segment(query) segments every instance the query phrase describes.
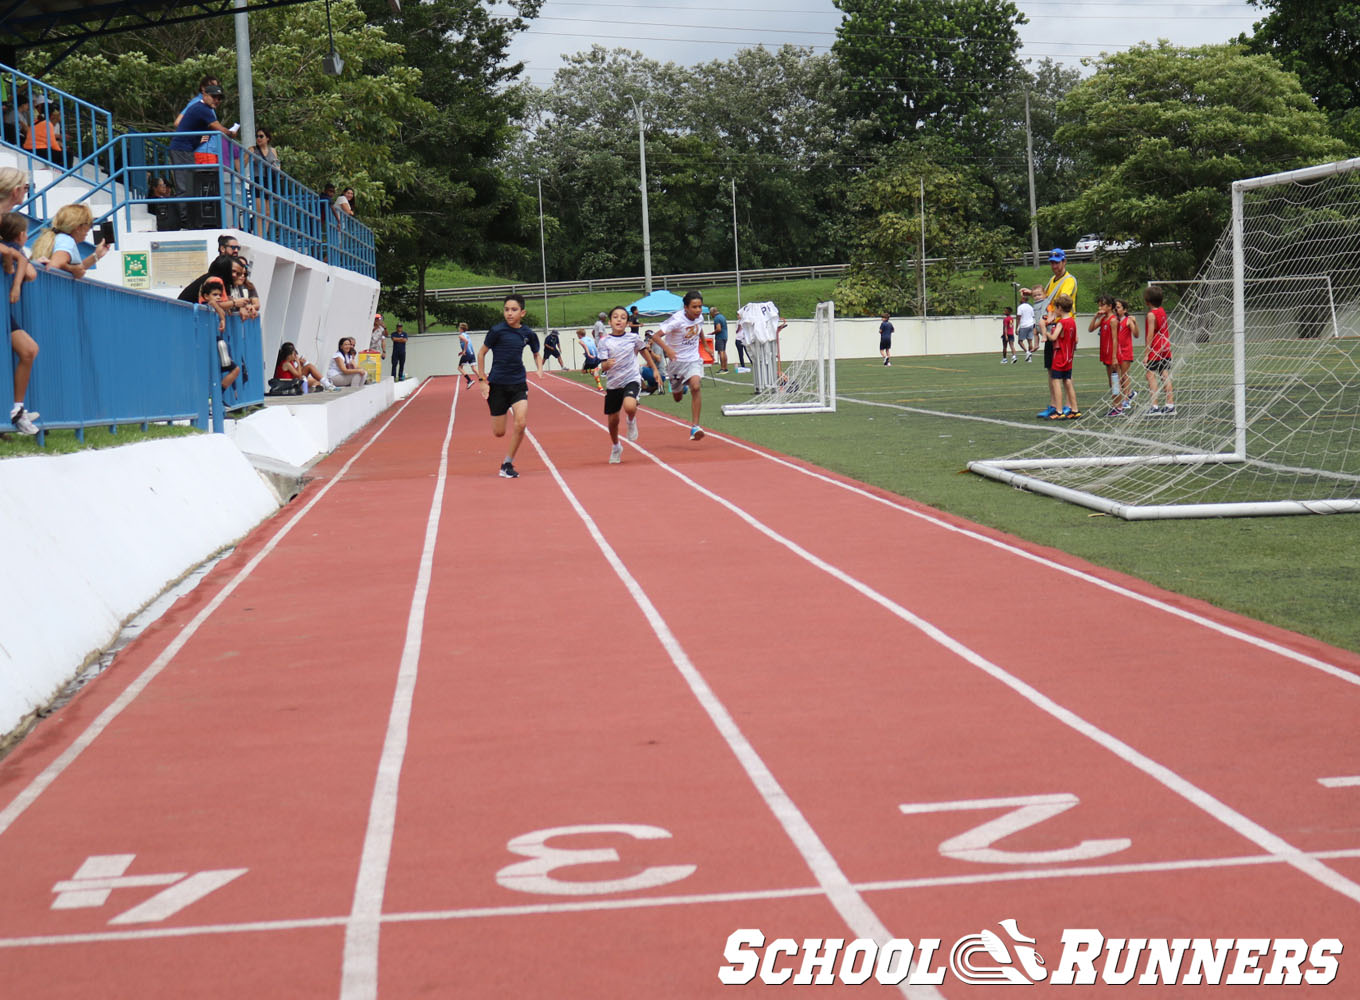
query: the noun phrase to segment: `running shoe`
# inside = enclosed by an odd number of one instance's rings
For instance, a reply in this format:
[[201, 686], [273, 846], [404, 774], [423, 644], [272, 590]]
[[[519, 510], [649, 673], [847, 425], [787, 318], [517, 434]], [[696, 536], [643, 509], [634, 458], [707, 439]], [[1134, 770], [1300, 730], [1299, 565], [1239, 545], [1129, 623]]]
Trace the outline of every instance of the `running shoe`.
[[632, 419], [627, 422], [627, 439], [630, 441], [637, 441], [639, 434], [636, 419]]
[[696, 425], [691, 427], [690, 440], [693, 441], [700, 441], [705, 435], [704, 429]]
[[39, 430], [33, 422], [41, 415], [33, 411], [27, 411], [19, 406], [11, 415], [11, 422], [15, 429], [24, 435], [31, 436], [38, 434]]
[[618, 464], [622, 462], [623, 447], [621, 442], [613, 444], [609, 457], [609, 464]]
[[1170, 404], [1162, 406], [1162, 411], [1163, 415], [1175, 415], [1176, 411], [1174, 404]]
[[1062, 414], [1062, 419], [1079, 419], [1082, 417], [1082, 413], [1078, 410], [1074, 410], [1065, 407]]
[[1038, 419], [1051, 419], [1058, 414], [1058, 410], [1053, 406], [1051, 405], [1036, 415]]
[[504, 461], [501, 466], [499, 472], [499, 477], [510, 479], [518, 478], [518, 473], [510, 461]]
[[1110, 417], [1124, 416], [1125, 412], [1124, 407], [1116, 406], [1109, 411], [1106, 415]]
[[1158, 405], [1153, 405], [1146, 410], [1146, 415], [1152, 417], [1159, 417], [1163, 415], [1164, 411], [1162, 407]]

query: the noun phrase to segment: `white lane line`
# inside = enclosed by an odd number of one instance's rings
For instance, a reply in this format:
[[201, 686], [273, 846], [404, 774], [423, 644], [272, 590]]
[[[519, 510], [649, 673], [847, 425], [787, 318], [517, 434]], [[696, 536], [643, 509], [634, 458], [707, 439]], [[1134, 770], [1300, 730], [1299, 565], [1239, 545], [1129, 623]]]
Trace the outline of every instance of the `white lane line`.
[[340, 1000], [376, 1000], [378, 989], [379, 944], [382, 908], [393, 841], [401, 771], [407, 749], [411, 714], [436, 545], [448, 473], [450, 443], [453, 433], [461, 384], [457, 382], [441, 449], [439, 469], [426, 526], [423, 548], [411, 604], [392, 705], [372, 798], [350, 917], [346, 927]]
[[294, 514], [262, 548], [177, 635], [155, 660], [111, 703], [91, 723], [63, 752], [25, 787], [0, 813], [0, 835], [4, 834], [17, 819], [146, 688], [170, 663], [203, 625], [270, 554], [292, 530], [327, 494], [429, 384], [427, 379], [316, 494], [313, 498]]
[[1325, 787], [1330, 788], [1360, 787], [1360, 776], [1343, 776], [1339, 777], [1327, 777], [1319, 778], [1318, 782]]
[[[389, 913], [380, 918], [384, 924], [428, 923], [593, 912], [640, 910], [664, 907], [691, 906], [819, 897], [826, 893], [822, 886], [801, 887], [700, 894], [566, 902]], [[1270, 855], [1243, 856], [1086, 867], [1024, 869], [972, 875], [924, 877], [856, 883], [853, 887], [861, 893], [872, 893], [1070, 878], [1160, 874], [1284, 864], [1283, 859]], [[74, 934], [0, 938], [0, 950], [80, 944], [117, 942], [248, 933], [278, 933], [346, 926], [349, 922], [348, 916], [322, 917]], [[1360, 848], [1313, 852], [1311, 856], [1319, 860], [1360, 859]]]
[[[633, 442], [634, 448], [680, 481], [721, 506], [767, 538], [869, 599], [947, 650], [992, 677], [1047, 714], [1118, 757], [1267, 852], [1278, 856], [1302, 873], [1355, 902], [1360, 902], [1360, 885], [1309, 856], [1305, 852], [1150, 757], [1067, 708], [918, 615], [772, 529], [739, 506], [713, 492]], [[598, 421], [555, 395], [557, 402], [598, 426]]]
[[[820, 838], [769, 769], [689, 657], [657, 609], [565, 481], [545, 449], [530, 432], [527, 437], [596, 544], [641, 611], [674, 664], [779, 823], [802, 856], [825, 895], [858, 938], [872, 938], [882, 945], [894, 937], [852, 885]], [[932, 987], [902, 987], [899, 992], [910, 1000], [942, 1000], [943, 995]]]
[[[1093, 585], [1112, 593], [1317, 670], [1351, 685], [1360, 687], [1360, 674], [1256, 635], [1175, 606], [1157, 598], [1133, 592], [1120, 585], [1023, 549], [1013, 544], [949, 522], [940, 518], [798, 464], [734, 438], [708, 431], [707, 437], [748, 452], [758, 457], [948, 531], [988, 545]], [[685, 429], [689, 426], [686, 421], [659, 410], [648, 410], [656, 416]]]

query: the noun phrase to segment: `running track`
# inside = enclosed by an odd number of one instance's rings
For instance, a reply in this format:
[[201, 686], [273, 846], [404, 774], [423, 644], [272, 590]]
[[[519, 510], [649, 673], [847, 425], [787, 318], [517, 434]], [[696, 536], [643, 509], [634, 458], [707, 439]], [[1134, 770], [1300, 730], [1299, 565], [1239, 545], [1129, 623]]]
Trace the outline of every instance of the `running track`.
[[[684, 424], [644, 409], [640, 443], [609, 467], [598, 392], [556, 377], [535, 385], [519, 481], [501, 481], [483, 402], [450, 379], [434, 379], [326, 461], [301, 497], [249, 537], [91, 685], [0, 763], [0, 978], [7, 996], [42, 998], [702, 997], [740, 992], [717, 979], [729, 933], [755, 927], [773, 938], [958, 939], [1013, 917], [1054, 968], [1063, 928], [1099, 928], [1107, 938], [1339, 938], [1345, 946], [1333, 984], [1291, 987], [1289, 995], [1356, 997], [1360, 984], [1360, 657], [1211, 608], [731, 440], [688, 441]], [[832, 991], [923, 998], [1011, 995], [948, 977], [942, 986], [835, 985]], [[1117, 986], [1047, 986], [1042, 996], [1118, 996]], [[1218, 986], [1211, 996], [1267, 996], [1279, 988]], [[1037, 802], [1042, 821], [1004, 823]], [[1157, 995], [1195, 996], [1182, 984]]]

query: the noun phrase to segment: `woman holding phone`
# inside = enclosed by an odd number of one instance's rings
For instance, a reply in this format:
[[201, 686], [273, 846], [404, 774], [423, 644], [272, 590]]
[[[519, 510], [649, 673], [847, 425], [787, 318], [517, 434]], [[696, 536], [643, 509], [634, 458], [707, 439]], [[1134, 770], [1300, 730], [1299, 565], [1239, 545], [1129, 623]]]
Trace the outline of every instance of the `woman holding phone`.
[[83, 257], [79, 253], [78, 244], [88, 238], [93, 225], [93, 214], [86, 204], [65, 205], [55, 213], [50, 227], [42, 231], [32, 246], [32, 259], [38, 263], [46, 262], [50, 268], [66, 271], [76, 278], [82, 278], [110, 249], [108, 243], [102, 241], [96, 245], [94, 253]]

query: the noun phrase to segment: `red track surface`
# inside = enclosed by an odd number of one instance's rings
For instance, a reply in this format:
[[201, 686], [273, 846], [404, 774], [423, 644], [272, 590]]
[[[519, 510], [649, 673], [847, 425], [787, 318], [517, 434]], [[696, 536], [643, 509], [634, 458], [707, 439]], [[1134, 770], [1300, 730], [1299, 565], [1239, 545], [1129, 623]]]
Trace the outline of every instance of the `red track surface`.
[[[598, 392], [556, 378], [535, 386], [519, 481], [502, 481], [482, 401], [438, 379], [327, 461], [302, 497], [252, 535], [82, 693], [0, 764], [0, 982], [21, 997], [698, 997], [734, 992], [717, 979], [729, 933], [751, 927], [772, 938], [940, 938], [939, 969], [955, 941], [1012, 917], [1056, 970], [1064, 928], [1097, 928], [1108, 938], [1339, 938], [1345, 947], [1331, 985], [1289, 987], [1290, 995], [1360, 997], [1360, 787], [1318, 780], [1360, 775], [1360, 659], [724, 439], [689, 443], [684, 426], [644, 410], [640, 445], [609, 467]], [[995, 838], [947, 844], [1018, 807], [994, 800], [1066, 795], [1051, 817]], [[950, 975], [938, 989], [908, 987], [908, 997], [1009, 995]], [[579, 826], [542, 841], [569, 854], [533, 866], [514, 839]], [[1117, 996], [1121, 987], [1044, 984], [1041, 996]], [[69, 883], [89, 858], [109, 857], [105, 882]], [[1003, 611], [1038, 594], [1048, 610], [1038, 623]], [[1212, 996], [1269, 996], [1281, 988], [1221, 985]], [[893, 995], [873, 981], [841, 992]], [[1194, 996], [1197, 988], [1178, 984], [1158, 995]]]

